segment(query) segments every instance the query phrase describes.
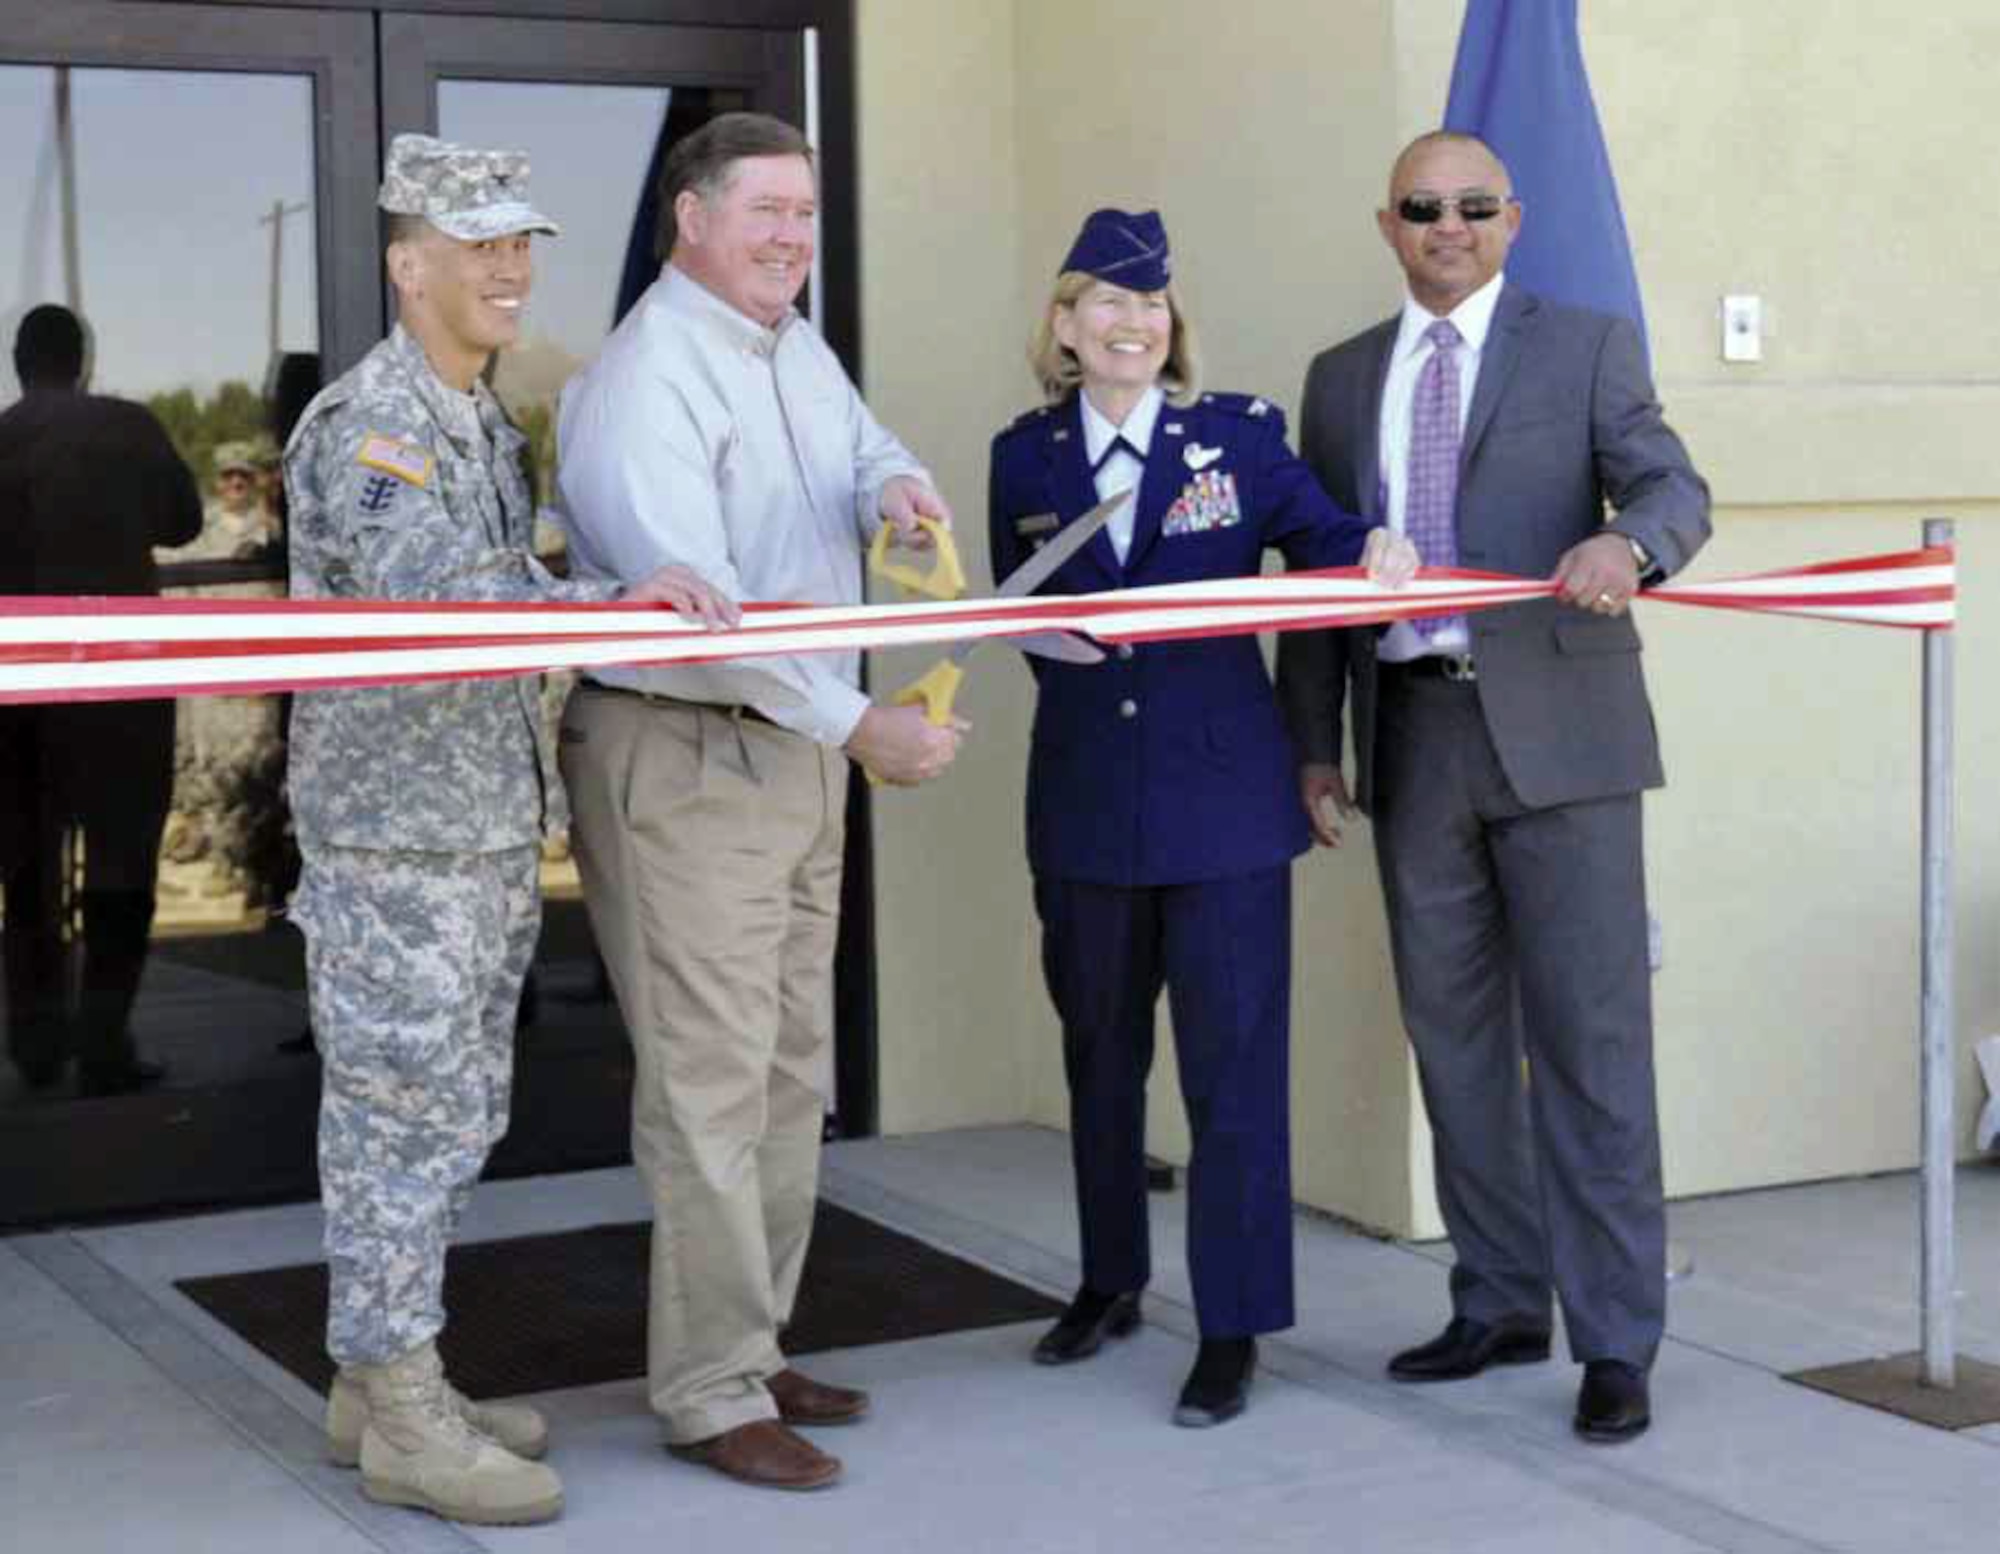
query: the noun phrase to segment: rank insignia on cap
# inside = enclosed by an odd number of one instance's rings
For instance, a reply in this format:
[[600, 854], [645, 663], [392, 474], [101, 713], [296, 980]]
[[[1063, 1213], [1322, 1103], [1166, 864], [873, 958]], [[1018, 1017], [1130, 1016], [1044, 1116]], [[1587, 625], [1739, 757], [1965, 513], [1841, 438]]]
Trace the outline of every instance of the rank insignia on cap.
[[396, 477], [420, 489], [427, 488], [434, 464], [433, 456], [420, 445], [382, 434], [370, 433], [363, 439], [356, 462], [368, 468]]

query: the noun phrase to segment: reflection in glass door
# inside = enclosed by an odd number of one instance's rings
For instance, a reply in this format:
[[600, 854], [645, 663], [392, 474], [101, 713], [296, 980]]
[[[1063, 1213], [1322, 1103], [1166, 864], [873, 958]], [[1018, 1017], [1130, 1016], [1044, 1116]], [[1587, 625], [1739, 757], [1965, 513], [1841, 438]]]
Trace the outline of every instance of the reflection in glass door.
[[[537, 549], [552, 569], [566, 570], [562, 527], [548, 507], [556, 487], [556, 414], [562, 386], [590, 359], [617, 321], [635, 263], [649, 277], [657, 268], [650, 189], [663, 148], [722, 111], [747, 105], [747, 93], [698, 88], [445, 79], [437, 84], [437, 127], [442, 138], [463, 143], [524, 149], [530, 154], [537, 200], [562, 228], [562, 237], [538, 242], [534, 287], [523, 338], [496, 358], [492, 387], [530, 440], [533, 480], [542, 514], [536, 526]], [[598, 986], [594, 961], [560, 953], [587, 941], [578, 877], [568, 849], [566, 797], [551, 794], [553, 832], [544, 850], [543, 887], [553, 931], [535, 978], [540, 986]], [[553, 674], [545, 682], [544, 708], [551, 738], [574, 676]]]
[[[67, 389], [22, 396], [12, 372], [0, 367], [0, 420], [13, 428], [0, 474], [0, 592], [281, 590], [285, 517], [273, 483], [272, 452], [326, 359], [335, 371], [381, 330], [372, 213], [377, 119], [373, 21], [359, 12], [132, 0], [0, 7], [0, 310], [6, 347], [31, 309], [54, 305], [79, 315], [89, 334], [89, 388], [127, 403], [106, 413]], [[281, 705], [270, 698], [4, 709], [0, 850], [0, 1227], [195, 1203], [254, 1201], [311, 1191], [318, 1067], [297, 1043], [305, 1025], [295, 937], [272, 921], [285, 884]], [[98, 427], [110, 416], [140, 427], [158, 451], [141, 461], [102, 451], [64, 455], [49, 426]]]
[[[104, 68], [61, 65], [0, 65], [0, 140], [23, 151], [0, 164], [0, 230], [21, 235], [0, 275], [0, 316], [12, 327], [36, 304], [60, 302], [88, 325], [90, 389], [142, 405], [164, 430], [204, 497], [201, 529], [184, 543], [153, 550], [161, 592], [183, 595], [280, 595], [284, 590], [282, 494], [275, 474], [284, 418], [318, 377], [319, 319], [314, 79], [295, 74]], [[280, 699], [266, 696], [186, 699], [165, 722], [149, 704], [13, 712], [17, 746], [35, 741], [31, 802], [6, 818], [15, 898], [5, 902], [10, 1062], [0, 1074], [0, 1106], [47, 1105], [77, 1090], [97, 1098], [164, 1086], [208, 1087], [297, 1066], [284, 1045], [303, 1025], [295, 989], [278, 967], [293, 957], [266, 925], [288, 884]], [[91, 831], [155, 809], [141, 773], [155, 728], [172, 736], [172, 788], [162, 824], [131, 844], [156, 862], [150, 882], [122, 881], [120, 912], [104, 909], [104, 838], [93, 851]], [[71, 763], [125, 763], [112, 815], [84, 812], [72, 794], [38, 791], [97, 783]], [[28, 508], [4, 516], [40, 545], [71, 515]], [[4, 582], [15, 593], [54, 587], [30, 566]], [[72, 727], [88, 716], [96, 725], [82, 751], [70, 751]], [[33, 445], [11, 445], [14, 465], [39, 457]], [[91, 578], [65, 576], [62, 591], [92, 591]], [[15, 1012], [39, 1006], [32, 1039]], [[115, 543], [100, 556], [106, 568], [122, 566]]]

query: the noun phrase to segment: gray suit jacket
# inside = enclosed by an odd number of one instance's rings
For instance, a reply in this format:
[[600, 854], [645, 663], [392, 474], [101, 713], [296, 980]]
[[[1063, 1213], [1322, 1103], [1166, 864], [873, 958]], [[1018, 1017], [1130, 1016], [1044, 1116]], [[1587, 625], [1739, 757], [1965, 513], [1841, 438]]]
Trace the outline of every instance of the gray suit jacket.
[[[1547, 302], [1510, 285], [1503, 289], [1481, 360], [1462, 447], [1456, 515], [1461, 565], [1536, 578], [1550, 576], [1562, 552], [1604, 528], [1609, 503], [1612, 529], [1640, 541], [1663, 577], [1679, 570], [1710, 535], [1708, 490], [1656, 402], [1636, 330], [1625, 320]], [[1490, 609], [1469, 617], [1480, 704], [1503, 769], [1521, 801], [1538, 809], [1662, 785], [1657, 738], [1640, 666], [1640, 638], [1629, 614], [1607, 619], [1549, 599]], [[1318, 355], [1308, 371], [1300, 423], [1301, 451], [1337, 504], [1379, 520], [1378, 453], [1380, 403], [1399, 320], [1393, 318]], [[1338, 763], [1350, 683], [1357, 757], [1355, 797], [1365, 811], [1374, 802], [1375, 628], [1285, 634], [1279, 646], [1279, 690], [1302, 762]]]

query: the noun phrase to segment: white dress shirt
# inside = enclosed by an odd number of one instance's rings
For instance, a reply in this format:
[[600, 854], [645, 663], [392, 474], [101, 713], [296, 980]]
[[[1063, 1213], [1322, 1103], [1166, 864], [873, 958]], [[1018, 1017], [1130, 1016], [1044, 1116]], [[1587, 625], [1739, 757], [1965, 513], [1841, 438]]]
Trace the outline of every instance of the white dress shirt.
[[[1406, 298], [1383, 392], [1378, 440], [1379, 476], [1387, 500], [1379, 517], [1396, 533], [1404, 533], [1412, 411], [1417, 378], [1436, 350], [1425, 333], [1438, 318], [1412, 298]], [[1463, 338], [1456, 355], [1459, 374], [1459, 431], [1463, 437], [1486, 340], [1505, 279], [1500, 273], [1460, 303], [1447, 317]], [[1377, 658], [1385, 662], [1404, 662], [1427, 653], [1454, 655], [1469, 651], [1469, 632], [1462, 622], [1440, 630], [1426, 640], [1408, 622], [1395, 623], [1377, 642]]]
[[[679, 563], [738, 601], [856, 604], [863, 598], [862, 554], [880, 524], [880, 489], [894, 476], [930, 477], [906, 448], [874, 419], [828, 345], [796, 312], [767, 329], [669, 264], [606, 342], [596, 359], [567, 383], [560, 400], [558, 479], [575, 576], [636, 582], [664, 564]], [[696, 702], [749, 705], [780, 725], [832, 745], [844, 744], [870, 703], [859, 687], [859, 654], [848, 652], [750, 659], [716, 664], [591, 670], [597, 681]]]
[[[1094, 483], [1100, 503], [1139, 485], [1164, 395], [1157, 385], [1148, 388], [1120, 425], [1114, 425], [1094, 405], [1087, 394], [1079, 389], [1087, 463], [1095, 470]], [[1127, 559], [1134, 534], [1136, 500], [1125, 503], [1104, 525], [1121, 567]], [[1118, 436], [1137, 451], [1137, 456], [1121, 448], [1099, 466], [1100, 459]]]

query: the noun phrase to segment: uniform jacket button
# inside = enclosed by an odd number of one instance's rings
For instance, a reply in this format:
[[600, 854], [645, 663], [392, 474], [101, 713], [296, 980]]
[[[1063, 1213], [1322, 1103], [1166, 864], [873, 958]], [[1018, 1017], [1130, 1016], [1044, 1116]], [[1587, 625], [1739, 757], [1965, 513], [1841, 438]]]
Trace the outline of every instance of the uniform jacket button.
[[1120, 702], [1118, 709], [1120, 717], [1126, 719], [1136, 718], [1138, 711], [1138, 703], [1129, 697]]

